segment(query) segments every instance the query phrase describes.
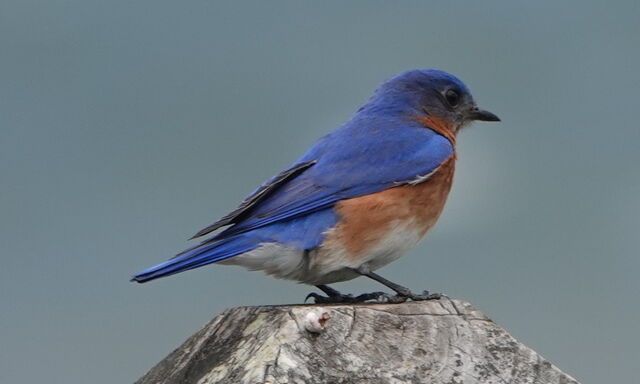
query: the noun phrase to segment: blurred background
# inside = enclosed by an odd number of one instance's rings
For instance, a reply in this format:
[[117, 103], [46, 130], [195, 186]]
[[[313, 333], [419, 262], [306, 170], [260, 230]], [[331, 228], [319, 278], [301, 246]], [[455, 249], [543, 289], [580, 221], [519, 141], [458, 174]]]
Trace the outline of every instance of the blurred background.
[[[502, 124], [474, 124], [459, 137], [459, 163], [452, 195], [438, 226], [416, 250], [381, 271], [384, 276], [418, 290], [426, 288], [471, 301], [511, 333], [584, 383], [633, 382], [637, 375], [639, 306], [640, 132], [637, 122], [640, 85], [640, 2], [524, 2], [498, 1], [455, 3], [362, 1], [340, 2], [280, 1], [276, 2], [25, 0], [2, 0], [0, 12], [0, 383], [132, 383], [217, 313], [230, 306], [299, 303], [312, 288], [232, 267], [213, 266], [142, 285], [127, 282], [132, 273], [163, 261], [190, 244], [185, 239], [230, 210], [255, 187], [294, 161], [315, 139], [344, 122], [384, 79], [410, 68], [437, 68], [452, 72], [467, 83], [480, 105], [500, 115]], [[381, 287], [360, 278], [335, 287], [356, 293]]]

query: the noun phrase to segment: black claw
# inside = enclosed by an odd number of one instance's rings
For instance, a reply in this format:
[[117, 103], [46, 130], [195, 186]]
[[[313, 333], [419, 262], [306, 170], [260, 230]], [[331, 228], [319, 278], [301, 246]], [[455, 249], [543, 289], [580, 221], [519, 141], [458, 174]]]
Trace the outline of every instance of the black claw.
[[306, 296], [305, 303], [309, 298], [313, 298], [315, 304], [341, 303], [345, 303], [352, 302], [354, 298], [350, 295], [345, 295], [341, 294], [333, 295], [323, 296], [314, 292], [311, 293]]
[[425, 290], [422, 294], [414, 294], [410, 292], [408, 295], [401, 295], [406, 297], [408, 299], [412, 299], [410, 300], [414, 301], [439, 300], [442, 296], [442, 294], [438, 293], [428, 293], [430, 292]]
[[305, 297], [304, 302], [305, 304], [309, 299], [310, 298], [314, 298], [315, 303], [318, 303], [318, 300], [325, 298], [327, 298], [314, 292], [313, 292], [311, 293], [310, 293]]
[[314, 292], [308, 294], [304, 300], [305, 304], [310, 298], [313, 298], [315, 304], [340, 304], [338, 303], [352, 304], [369, 302], [374, 303], [386, 303], [393, 304], [405, 302], [409, 300], [414, 301], [438, 300], [444, 296], [439, 293], [430, 293], [427, 291], [423, 291], [422, 294], [415, 294], [410, 291], [408, 291], [392, 295], [382, 292], [375, 292], [362, 294], [357, 296], [341, 294], [337, 291], [333, 290], [333, 292], [330, 291], [327, 296], [323, 296]]
[[362, 294], [355, 297], [351, 295], [338, 294], [334, 295], [323, 296], [314, 292], [312, 292], [305, 297], [305, 303], [309, 298], [313, 298], [316, 304], [343, 303], [361, 303], [373, 301], [377, 302], [381, 302], [382, 297], [386, 296], [386, 294], [382, 292], [378, 292], [368, 293]]
[[355, 302], [360, 302], [373, 301], [380, 302], [381, 298], [382, 298], [387, 294], [383, 292], [373, 292], [371, 293], [367, 293], [359, 295], [354, 298]]
[[399, 294], [393, 295], [385, 294], [383, 302], [391, 304], [395, 304], [402, 303], [408, 300], [408, 296], [397, 295]]

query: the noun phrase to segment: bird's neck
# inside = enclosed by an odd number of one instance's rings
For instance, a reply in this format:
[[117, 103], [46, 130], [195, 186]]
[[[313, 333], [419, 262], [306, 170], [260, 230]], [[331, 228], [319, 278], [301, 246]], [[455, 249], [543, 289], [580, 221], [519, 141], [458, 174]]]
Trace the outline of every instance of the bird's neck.
[[416, 117], [416, 120], [422, 125], [434, 131], [448, 139], [455, 149], [456, 142], [456, 138], [457, 130], [453, 125], [448, 123], [442, 119], [436, 117], [431, 115], [421, 115]]

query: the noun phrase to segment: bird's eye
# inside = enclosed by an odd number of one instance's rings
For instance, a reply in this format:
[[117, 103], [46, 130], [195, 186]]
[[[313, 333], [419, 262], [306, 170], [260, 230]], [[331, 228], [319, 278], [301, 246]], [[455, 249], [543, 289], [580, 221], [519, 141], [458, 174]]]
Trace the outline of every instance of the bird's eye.
[[450, 107], [457, 107], [460, 101], [460, 97], [458, 93], [454, 90], [450, 89], [445, 92], [444, 96], [446, 101]]

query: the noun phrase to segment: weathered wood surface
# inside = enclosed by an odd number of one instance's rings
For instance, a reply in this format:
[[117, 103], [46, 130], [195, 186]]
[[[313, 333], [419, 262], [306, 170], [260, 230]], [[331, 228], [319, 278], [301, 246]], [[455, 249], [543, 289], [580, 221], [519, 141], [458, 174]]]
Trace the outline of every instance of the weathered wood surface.
[[578, 383], [528, 347], [518, 342], [504, 330], [468, 303], [444, 298], [438, 301], [395, 304], [277, 306], [235, 308], [227, 310], [215, 318], [139, 380], [137, 384], [206, 384], [219, 383], [264, 384], [268, 383], [311, 384], [327, 383], [336, 384], [428, 383], [432, 384], [479, 383], [568, 383]]

